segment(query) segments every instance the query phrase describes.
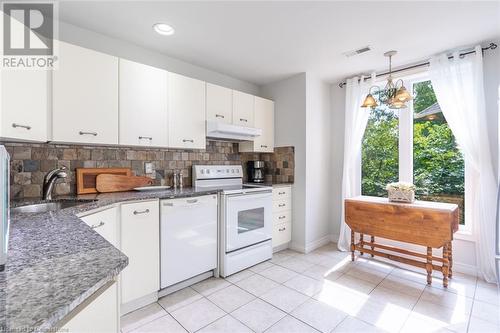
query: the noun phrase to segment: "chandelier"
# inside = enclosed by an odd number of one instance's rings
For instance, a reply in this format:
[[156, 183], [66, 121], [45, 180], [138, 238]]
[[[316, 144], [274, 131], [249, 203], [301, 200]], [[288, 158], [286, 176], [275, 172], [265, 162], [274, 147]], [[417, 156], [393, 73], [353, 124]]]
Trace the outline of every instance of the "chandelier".
[[[406, 103], [412, 99], [412, 97], [405, 87], [402, 79], [397, 80], [394, 84], [392, 76], [392, 56], [396, 55], [397, 51], [389, 51], [383, 54], [389, 58], [389, 75], [385, 86], [382, 90], [379, 86], [374, 86], [370, 87], [369, 92], [364, 101], [361, 107], [365, 108], [368, 107], [375, 108], [379, 106], [378, 102], [387, 106], [392, 109], [401, 109], [407, 107]], [[378, 100], [373, 96], [372, 92], [374, 89]]]

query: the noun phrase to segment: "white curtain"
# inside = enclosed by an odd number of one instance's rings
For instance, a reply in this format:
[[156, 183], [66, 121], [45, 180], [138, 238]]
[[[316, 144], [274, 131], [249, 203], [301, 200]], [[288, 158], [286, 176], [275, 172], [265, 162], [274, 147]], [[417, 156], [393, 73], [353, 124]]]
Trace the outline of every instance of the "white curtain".
[[473, 232], [475, 236], [477, 261], [478, 268], [483, 278], [489, 282], [496, 282], [495, 263], [495, 220], [497, 197], [497, 181], [495, 175], [488, 135], [487, 118], [483, 85], [483, 75], [482, 52], [481, 46], [476, 46], [474, 55], [461, 58], [458, 52], [453, 54], [453, 58], [449, 59], [447, 54], [442, 54], [432, 58], [430, 62], [430, 77], [440, 107], [459, 145], [463, 150], [468, 168], [466, 172], [471, 174], [471, 179], [475, 180], [467, 190], [471, 191], [468, 206], [471, 210], [470, 214]]
[[373, 73], [371, 83], [365, 81], [363, 76], [360, 78], [356, 77], [346, 80], [345, 116], [344, 153], [342, 188], [342, 205], [341, 224], [338, 247], [342, 251], [349, 251], [350, 247], [350, 228], [345, 224], [344, 217], [344, 199], [356, 196], [361, 194], [361, 148], [362, 140], [366, 127], [371, 109], [361, 108], [362, 103], [368, 92], [370, 85], [375, 81], [375, 76]]

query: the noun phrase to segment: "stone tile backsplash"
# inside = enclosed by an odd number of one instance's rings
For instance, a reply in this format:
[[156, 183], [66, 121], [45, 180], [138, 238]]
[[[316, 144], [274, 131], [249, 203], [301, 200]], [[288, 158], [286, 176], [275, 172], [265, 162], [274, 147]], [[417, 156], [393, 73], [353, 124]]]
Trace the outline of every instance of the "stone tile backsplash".
[[[123, 167], [131, 168], [135, 175], [145, 175], [153, 178], [156, 185], [171, 185], [173, 172], [177, 170], [182, 171], [185, 186], [191, 186], [191, 166], [198, 164], [211, 164], [238, 165], [242, 164], [246, 174], [246, 161], [254, 159], [265, 160], [267, 177], [268, 181], [281, 182], [293, 182], [294, 152], [293, 147], [284, 147], [276, 148], [274, 153], [258, 154], [238, 153], [238, 143], [207, 140], [206, 150], [190, 150], [132, 147], [112, 147], [42, 143], [23, 143], [1, 142], [5, 146], [11, 157], [11, 199], [17, 199], [41, 196], [43, 179], [48, 170], [65, 165], [69, 169], [68, 176], [64, 181], [57, 181], [55, 188], [55, 195], [76, 194], [75, 169], [84, 167], [91, 168]], [[150, 174], [144, 174], [144, 166], [145, 162], [152, 162], [156, 172]]]

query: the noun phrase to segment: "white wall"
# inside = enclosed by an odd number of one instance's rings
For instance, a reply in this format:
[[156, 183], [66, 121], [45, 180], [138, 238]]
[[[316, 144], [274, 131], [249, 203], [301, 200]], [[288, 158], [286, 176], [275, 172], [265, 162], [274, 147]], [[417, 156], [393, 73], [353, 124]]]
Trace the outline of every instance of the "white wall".
[[330, 241], [330, 227], [331, 222], [330, 205], [331, 200], [330, 195], [331, 148], [330, 125], [330, 89], [329, 85], [323, 82], [313, 74], [307, 72], [306, 77], [306, 147], [307, 153], [306, 176], [306, 252], [311, 250]]
[[331, 142], [330, 137], [330, 95], [329, 86], [310, 73], [301, 73], [284, 80], [272, 83], [261, 87], [261, 96], [275, 100], [275, 146], [295, 146], [295, 180], [293, 194], [293, 211], [292, 242], [291, 247], [300, 251], [309, 251], [330, 240], [330, 227], [331, 223], [330, 204], [330, 183], [329, 179]]
[[63, 22], [59, 22], [59, 39], [63, 41], [119, 57], [160, 68], [183, 75], [198, 79], [255, 95], [259, 94], [259, 86], [252, 83], [247, 82], [179, 60], [160, 53], [155, 52], [125, 41], [113, 38], [88, 30]]
[[295, 146], [295, 169], [292, 205], [293, 212], [292, 233], [292, 246], [296, 248], [304, 248], [306, 243], [305, 237], [306, 233], [305, 223], [306, 219], [306, 107], [306, 73], [301, 73], [286, 79], [265, 85], [261, 87], [261, 96], [275, 101], [275, 146]]
[[[331, 105], [332, 119], [331, 123], [332, 139], [332, 167], [333, 175], [331, 181], [333, 200], [331, 211], [333, 224], [329, 227], [334, 239], [338, 237], [340, 229], [340, 222], [342, 199], [341, 195], [342, 177], [343, 153], [344, 119], [345, 88], [339, 88], [337, 83], [331, 86]], [[490, 142], [496, 170], [498, 169], [499, 145], [499, 113], [500, 109], [499, 105], [500, 73], [500, 52], [498, 48], [495, 50], [489, 50], [484, 53], [484, 79], [489, 130]], [[468, 240], [456, 235], [454, 242], [453, 241], [454, 251], [455, 271], [460, 271], [471, 274], [474, 274], [476, 270], [476, 254], [474, 241]], [[488, 41], [482, 45], [486, 46], [492, 41]], [[500, 39], [494, 42], [500, 45]], [[417, 249], [414, 246], [409, 248]]]

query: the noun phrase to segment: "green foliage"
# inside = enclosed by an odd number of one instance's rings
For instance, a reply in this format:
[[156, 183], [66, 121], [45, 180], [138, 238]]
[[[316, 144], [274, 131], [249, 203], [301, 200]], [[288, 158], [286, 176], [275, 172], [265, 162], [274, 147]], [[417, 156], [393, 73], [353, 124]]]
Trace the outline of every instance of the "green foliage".
[[364, 195], [383, 196], [387, 196], [387, 192], [385, 189], [386, 184], [398, 181], [398, 168], [399, 164], [398, 151], [398, 120], [394, 113], [381, 107], [371, 111], [370, 116], [364, 136], [362, 147], [362, 192]]
[[[413, 158], [414, 170], [414, 183], [417, 188], [416, 195], [438, 195], [442, 194], [463, 195], [464, 191], [464, 164], [463, 157], [457, 146], [453, 135], [444, 118], [441, 114], [435, 121], [424, 119], [414, 122], [414, 154]], [[387, 196], [385, 188], [386, 184], [397, 181], [399, 177], [398, 164], [398, 119], [391, 110], [380, 107], [371, 112], [363, 140], [362, 151], [362, 191], [363, 195]], [[414, 84], [414, 112], [418, 113], [436, 102], [436, 97], [429, 81]], [[406, 112], [405, 108], [401, 112]]]

